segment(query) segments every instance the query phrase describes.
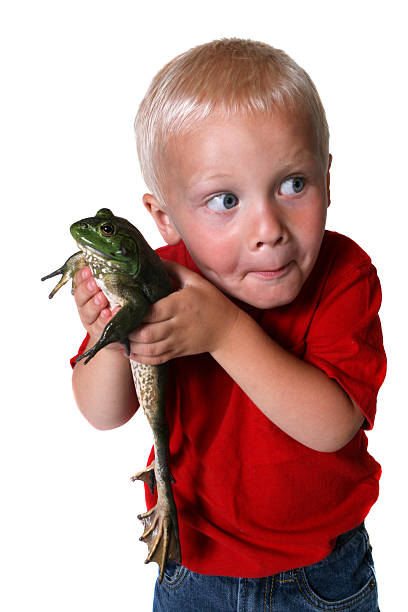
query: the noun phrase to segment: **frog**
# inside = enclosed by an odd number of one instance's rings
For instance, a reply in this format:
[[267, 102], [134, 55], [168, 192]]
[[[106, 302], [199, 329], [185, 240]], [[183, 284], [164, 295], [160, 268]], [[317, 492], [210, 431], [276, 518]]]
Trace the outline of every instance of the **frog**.
[[[49, 295], [51, 299], [61, 287], [71, 279], [73, 293], [75, 289], [75, 274], [80, 268], [89, 265], [96, 282], [107, 298], [111, 309], [119, 308], [106, 325], [97, 343], [78, 356], [76, 362], [83, 360], [84, 366], [103, 348], [113, 342], [121, 342], [130, 358], [129, 334], [140, 326], [151, 305], [174, 291], [170, 277], [159, 255], [152, 249], [139, 230], [126, 219], [114, 215], [110, 209], [102, 208], [92, 217], [81, 219], [71, 225], [70, 232], [79, 248], [61, 267], [40, 279], [43, 281], [60, 274], [61, 278]], [[159, 582], [162, 582], [166, 565], [170, 560], [181, 564], [181, 554], [177, 510], [171, 485], [176, 484], [169, 467], [169, 432], [165, 412], [165, 400], [168, 375], [168, 363], [153, 365], [141, 364], [129, 358], [137, 397], [149, 422], [153, 435], [154, 459], [148, 466], [131, 477], [132, 481], [141, 480], [148, 485], [152, 493], [157, 489], [157, 502], [154, 507], [138, 516], [145, 528], [140, 539], [148, 545], [148, 553], [145, 563], [156, 561], [159, 566]]]

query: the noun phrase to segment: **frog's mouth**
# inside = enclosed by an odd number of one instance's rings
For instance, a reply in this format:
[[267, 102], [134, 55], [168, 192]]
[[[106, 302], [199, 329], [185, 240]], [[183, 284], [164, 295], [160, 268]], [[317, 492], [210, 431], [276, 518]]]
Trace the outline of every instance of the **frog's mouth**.
[[90, 264], [100, 265], [102, 263], [106, 265], [110, 268], [121, 268], [120, 263], [108, 258], [107, 256], [96, 249], [88, 245], [84, 245], [84, 244], [77, 241], [77, 245], [84, 254], [85, 256], [85, 260]]

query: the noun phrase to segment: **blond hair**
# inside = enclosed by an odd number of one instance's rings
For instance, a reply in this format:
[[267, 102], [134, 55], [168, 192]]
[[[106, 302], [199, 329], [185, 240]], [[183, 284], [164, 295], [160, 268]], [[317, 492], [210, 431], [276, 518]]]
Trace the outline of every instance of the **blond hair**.
[[138, 154], [142, 173], [147, 186], [160, 202], [165, 206], [165, 195], [162, 188], [165, 178], [165, 170], [162, 153], [171, 138], [192, 129], [196, 123], [216, 113], [226, 118], [237, 113], [245, 114], [258, 112], [269, 113], [276, 109], [284, 109], [307, 118], [311, 123], [322, 162], [327, 164], [329, 151], [329, 132], [324, 109], [316, 88], [307, 73], [284, 52], [261, 42], [233, 38], [217, 40], [198, 46], [176, 57], [161, 69], [154, 78], [140, 105], [135, 121], [135, 128]]

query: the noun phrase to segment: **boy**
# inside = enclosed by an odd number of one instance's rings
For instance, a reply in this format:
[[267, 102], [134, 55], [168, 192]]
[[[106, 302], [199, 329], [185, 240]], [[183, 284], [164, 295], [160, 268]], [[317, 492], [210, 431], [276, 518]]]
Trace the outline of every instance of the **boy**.
[[[167, 405], [170, 433], [171, 470], [175, 477], [174, 494], [178, 510], [183, 566], [169, 562], [162, 585], [156, 584], [154, 611], [294, 610], [336, 609], [378, 611], [376, 582], [364, 519], [377, 497], [380, 466], [367, 452], [366, 430], [373, 427], [377, 393], [385, 375], [385, 358], [378, 312], [382, 296], [375, 268], [367, 254], [349, 238], [324, 229], [329, 202], [329, 135], [322, 103], [308, 75], [284, 53], [261, 43], [233, 39], [204, 44], [172, 60], [154, 79], [140, 107], [135, 123], [141, 168], [150, 191], [142, 199], [168, 245], [158, 250], [180, 290], [154, 304], [142, 327], [130, 335], [131, 359], [154, 365], [171, 359]], [[104, 430], [124, 424], [138, 409], [129, 363], [122, 346], [109, 345], [84, 367], [80, 362], [73, 370], [73, 388], [79, 408], [94, 426]], [[96, 342], [111, 315], [106, 298], [97, 288], [88, 268], [79, 271], [75, 298], [87, 335], [80, 350]], [[155, 503], [147, 489], [148, 508]]]

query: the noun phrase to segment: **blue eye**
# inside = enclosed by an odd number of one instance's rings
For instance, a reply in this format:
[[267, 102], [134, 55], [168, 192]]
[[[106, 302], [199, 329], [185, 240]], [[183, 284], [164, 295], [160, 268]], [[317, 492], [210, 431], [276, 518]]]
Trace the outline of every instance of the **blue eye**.
[[305, 181], [302, 177], [297, 176], [287, 179], [282, 182], [280, 189], [280, 193], [284, 195], [294, 195], [300, 193], [304, 189]]
[[213, 197], [207, 201], [207, 206], [211, 209], [218, 212], [228, 210], [238, 205], [238, 198], [234, 194], [230, 193], [225, 193]]

